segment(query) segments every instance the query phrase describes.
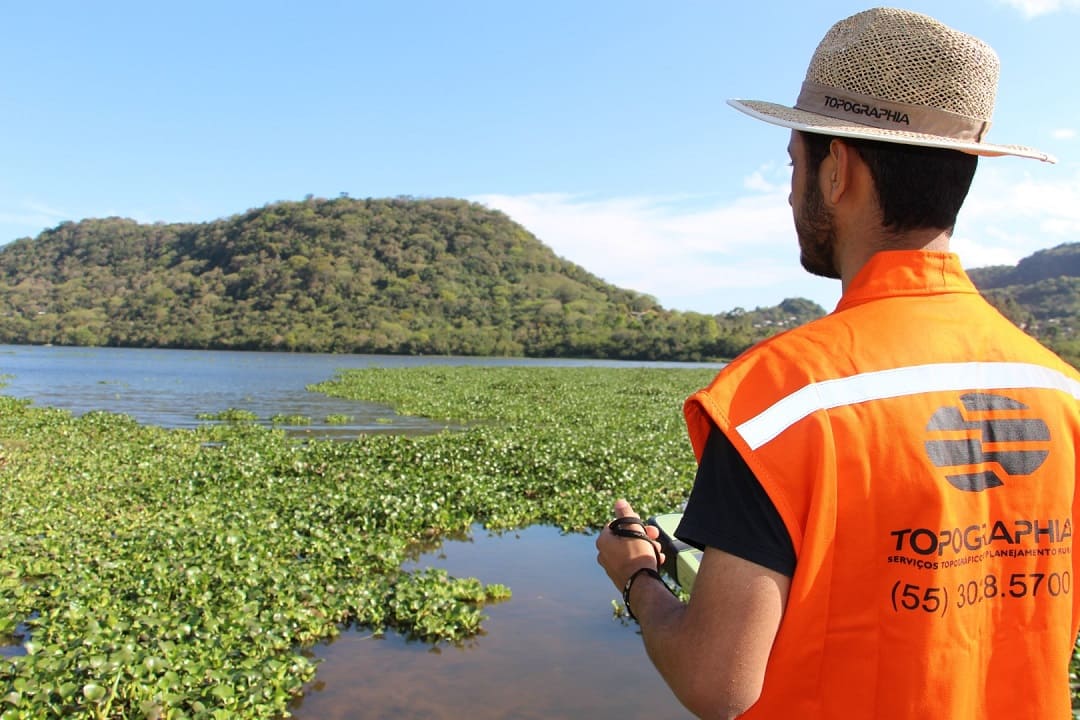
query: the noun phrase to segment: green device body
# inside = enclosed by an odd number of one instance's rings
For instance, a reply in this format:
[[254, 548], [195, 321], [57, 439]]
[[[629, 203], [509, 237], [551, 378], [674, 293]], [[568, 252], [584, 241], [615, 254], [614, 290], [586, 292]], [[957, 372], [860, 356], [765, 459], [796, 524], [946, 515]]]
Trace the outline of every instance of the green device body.
[[653, 516], [647, 519], [647, 524], [657, 527], [659, 531], [659, 541], [665, 557], [663, 571], [683, 589], [691, 592], [703, 552], [677, 539], [674, 533], [682, 517], [682, 513], [667, 513]]

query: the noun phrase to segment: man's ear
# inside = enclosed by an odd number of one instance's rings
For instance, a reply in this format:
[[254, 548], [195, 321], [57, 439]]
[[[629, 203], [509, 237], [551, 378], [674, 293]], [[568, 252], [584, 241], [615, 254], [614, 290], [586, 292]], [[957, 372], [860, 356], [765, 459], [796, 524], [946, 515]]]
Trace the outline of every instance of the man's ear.
[[851, 146], [841, 140], [835, 138], [830, 142], [829, 153], [822, 165], [822, 175], [819, 179], [822, 184], [822, 196], [828, 200], [830, 205], [836, 205], [851, 188], [854, 177], [854, 165], [857, 160], [855, 153]]

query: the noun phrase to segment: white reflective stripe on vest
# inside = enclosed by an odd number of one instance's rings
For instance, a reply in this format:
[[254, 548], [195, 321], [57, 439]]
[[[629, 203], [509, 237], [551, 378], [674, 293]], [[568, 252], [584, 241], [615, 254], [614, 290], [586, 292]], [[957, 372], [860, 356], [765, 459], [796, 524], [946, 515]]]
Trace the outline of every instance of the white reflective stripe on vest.
[[754, 451], [779, 435], [792, 425], [818, 410], [823, 410], [870, 401], [931, 392], [968, 390], [998, 390], [1014, 388], [1047, 389], [1058, 390], [1080, 400], [1080, 383], [1057, 371], [1036, 364], [971, 362], [921, 365], [870, 372], [847, 377], [812, 383], [786, 396], [756, 416], [735, 427], [738, 433]]

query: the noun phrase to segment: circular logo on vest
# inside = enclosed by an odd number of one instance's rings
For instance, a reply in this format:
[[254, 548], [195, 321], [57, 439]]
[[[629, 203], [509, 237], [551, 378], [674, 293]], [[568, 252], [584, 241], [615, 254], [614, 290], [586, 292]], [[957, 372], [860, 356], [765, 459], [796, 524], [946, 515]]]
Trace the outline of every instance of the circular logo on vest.
[[1042, 419], [1035, 417], [1027, 405], [1004, 395], [984, 393], [969, 393], [961, 396], [959, 407], [942, 407], [933, 414], [926, 428], [931, 437], [925, 443], [927, 453], [934, 466], [945, 469], [948, 482], [960, 490], [976, 492], [1004, 485], [1004, 477], [1029, 475], [1040, 467], [1048, 455], [1049, 428]]

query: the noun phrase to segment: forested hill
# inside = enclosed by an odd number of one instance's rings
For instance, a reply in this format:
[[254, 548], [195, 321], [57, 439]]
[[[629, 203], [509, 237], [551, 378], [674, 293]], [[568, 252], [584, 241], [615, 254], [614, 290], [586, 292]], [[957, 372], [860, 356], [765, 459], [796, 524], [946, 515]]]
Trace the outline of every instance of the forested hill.
[[1080, 243], [1069, 243], [1039, 251], [1021, 261], [1015, 266], [995, 266], [968, 271], [969, 275], [985, 296], [1015, 323], [1054, 349], [1073, 364], [1080, 367]]
[[341, 199], [278, 203], [210, 223], [144, 225], [121, 218], [93, 219], [62, 225], [0, 248], [0, 343], [16, 343], [377, 353], [556, 356], [694, 360], [730, 357], [778, 328], [802, 323], [823, 313], [822, 307], [804, 300], [789, 300], [775, 308], [713, 316], [664, 310], [651, 296], [617, 288], [563, 259], [504, 214], [457, 199]]
[[1015, 266], [993, 266], [969, 270], [969, 276], [982, 291], [1027, 285], [1034, 285], [1044, 281], [1064, 277], [1080, 277], [1080, 243], [1066, 243], [1053, 248], [1038, 251], [1022, 260]]
[[[735, 309], [713, 315], [665, 310], [651, 296], [615, 287], [562, 258], [503, 213], [457, 199], [341, 199], [277, 203], [209, 223], [145, 225], [121, 218], [91, 219], [63, 225], [0, 247], [0, 343], [14, 343], [408, 354], [437, 354], [687, 360], [730, 358], [763, 337], [822, 315], [825, 310], [810, 301], [790, 298], [773, 308]], [[1015, 266], [969, 270], [977, 286], [1012, 320], [1078, 365], [1080, 360], [1080, 242], [1035, 253]]]

